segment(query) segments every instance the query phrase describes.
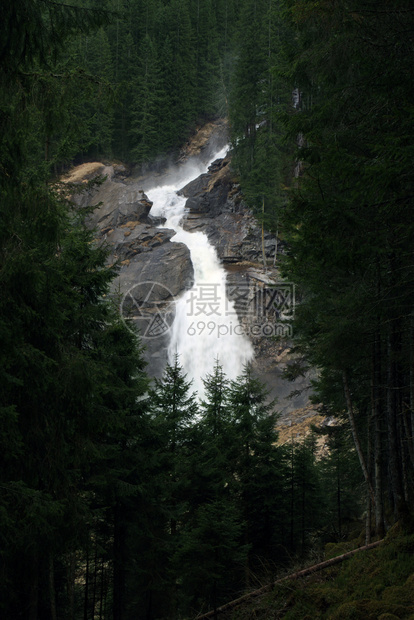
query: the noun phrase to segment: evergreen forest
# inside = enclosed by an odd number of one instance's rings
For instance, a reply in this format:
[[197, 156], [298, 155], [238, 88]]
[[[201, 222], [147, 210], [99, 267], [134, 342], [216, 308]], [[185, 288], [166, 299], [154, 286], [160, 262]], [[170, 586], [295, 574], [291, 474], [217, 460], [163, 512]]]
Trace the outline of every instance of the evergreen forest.
[[[6, 620], [173, 620], [196, 618], [243, 594], [270, 581], [299, 562], [318, 562], [326, 544], [365, 543], [404, 531], [397, 557], [409, 590], [393, 590], [392, 608], [347, 607], [328, 616], [326, 609], [349, 600], [325, 593], [316, 612], [300, 605], [291, 615], [263, 610], [242, 618], [409, 618], [414, 612], [412, 596], [414, 505], [414, 215], [414, 5], [406, 0], [2, 0], [0, 32], [0, 616]], [[317, 368], [312, 391], [322, 413], [335, 419], [337, 424], [314, 430], [301, 442], [278, 443], [277, 402], [269, 402], [266, 386], [247, 367], [237, 380], [228, 380], [218, 360], [212, 373], [204, 377], [205, 398], [198, 400], [177, 356], [157, 381], [147, 375], [141, 335], [125, 324], [109, 291], [117, 271], [84, 223], [89, 212], [75, 208], [58, 178], [74, 164], [96, 160], [141, 165], [175, 154], [201, 124], [217, 118], [228, 118], [232, 168], [248, 205], [265, 228], [278, 236], [287, 251], [277, 259], [283, 276], [297, 286], [300, 298], [293, 326], [296, 360], [285, 374], [293, 378]], [[383, 563], [393, 569], [377, 573], [376, 587], [353, 584], [353, 591], [380, 600], [385, 587], [400, 587], [396, 556], [384, 548]], [[350, 583], [360, 571], [355, 564], [342, 579]], [[321, 457], [316, 444], [321, 433], [328, 448]]]

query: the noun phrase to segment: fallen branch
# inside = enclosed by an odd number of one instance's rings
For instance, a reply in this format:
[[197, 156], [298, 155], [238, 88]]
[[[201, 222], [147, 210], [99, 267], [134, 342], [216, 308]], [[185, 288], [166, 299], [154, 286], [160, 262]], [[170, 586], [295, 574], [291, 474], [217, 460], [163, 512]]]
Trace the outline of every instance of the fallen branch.
[[271, 590], [277, 585], [285, 581], [305, 577], [316, 572], [320, 571], [340, 563], [354, 555], [362, 551], [366, 551], [374, 548], [382, 544], [383, 540], [381, 540], [353, 550], [302, 570], [288, 575], [258, 589], [248, 593], [205, 614], [197, 616], [195, 620], [203, 620], [216, 617], [218, 615], [236, 607], [243, 603], [259, 596]]

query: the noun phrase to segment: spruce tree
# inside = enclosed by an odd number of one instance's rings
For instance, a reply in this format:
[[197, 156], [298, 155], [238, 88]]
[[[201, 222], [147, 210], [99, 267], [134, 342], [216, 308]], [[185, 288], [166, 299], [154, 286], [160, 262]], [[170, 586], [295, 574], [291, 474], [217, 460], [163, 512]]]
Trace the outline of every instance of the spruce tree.
[[[404, 447], [412, 445], [412, 420], [403, 409], [405, 386], [409, 384], [409, 345], [412, 301], [410, 246], [411, 224], [407, 219], [407, 209], [411, 199], [411, 183], [407, 181], [409, 172], [405, 165], [411, 114], [401, 115], [402, 102], [411, 97], [408, 41], [401, 33], [412, 20], [412, 11], [405, 2], [381, 3], [374, 8], [368, 3], [355, 3], [351, 6], [341, 2], [324, 11], [319, 4], [302, 11], [297, 3], [288, 1], [289, 14], [298, 33], [297, 46], [292, 52], [293, 77], [301, 87], [301, 104], [287, 124], [291, 135], [302, 135], [299, 157], [302, 161], [302, 175], [292, 196], [286, 219], [291, 247], [286, 274], [303, 287], [304, 301], [298, 311], [297, 335], [312, 362], [323, 370], [325, 383], [330, 377], [331, 391], [336, 390], [337, 411], [347, 413], [370, 499], [375, 506], [377, 532], [383, 531], [383, 481], [386, 476], [395, 518], [405, 518], [410, 511], [412, 458]], [[361, 83], [371, 85], [366, 96], [361, 97]], [[370, 456], [375, 452], [375, 468], [370, 468]], [[375, 431], [368, 436], [371, 416]], [[388, 458], [388, 473], [384, 467], [384, 458]], [[384, 429], [389, 433], [384, 446]], [[402, 26], [401, 9], [406, 17]]]
[[216, 361], [213, 372], [204, 378], [205, 396], [200, 406], [200, 418], [197, 424], [197, 449], [193, 457], [191, 472], [191, 493], [188, 504], [188, 511], [182, 535], [174, 557], [183, 584], [182, 588], [185, 608], [194, 614], [197, 610], [215, 608], [240, 587], [242, 569], [248, 549], [241, 543], [243, 516], [235, 497], [230, 491], [232, 478], [231, 464], [231, 456], [238, 448], [236, 444], [237, 440], [232, 431], [228, 382], [221, 365]]
[[142, 162], [148, 161], [161, 153], [165, 147], [162, 141], [163, 134], [162, 127], [162, 115], [163, 111], [161, 107], [162, 95], [162, 87], [158, 57], [154, 42], [149, 35], [145, 35], [140, 45], [139, 62], [139, 74], [136, 81], [133, 85], [134, 96], [135, 102], [132, 107], [131, 140], [131, 153], [135, 161]]
[[[0, 179], [3, 199], [0, 225], [1, 301], [1, 449], [5, 476], [1, 497], [2, 562], [3, 570], [1, 609], [5, 617], [56, 618], [66, 610], [72, 618], [75, 613], [76, 590], [82, 585], [76, 577], [76, 559], [89, 565], [88, 540], [111, 541], [114, 531], [102, 537], [97, 530], [104, 509], [97, 507], [96, 497], [102, 497], [102, 478], [124, 477], [125, 460], [110, 463], [121, 444], [131, 440], [127, 420], [142, 411], [135, 403], [146, 389], [140, 348], [104, 298], [116, 271], [106, 267], [106, 252], [93, 243], [93, 234], [84, 228], [83, 215], [75, 213], [65, 198], [68, 188], [54, 188], [47, 184], [52, 158], [50, 136], [62, 136], [60, 123], [70, 106], [58, 109], [73, 84], [54, 64], [69, 35], [78, 32], [86, 33], [107, 21], [107, 14], [47, 1], [9, 5], [5, 14], [0, 65], [2, 124], [2, 156]], [[87, 596], [90, 570], [85, 574], [85, 614], [96, 598]], [[101, 560], [107, 567], [111, 554], [107, 546]], [[63, 137], [76, 144], [76, 134]], [[135, 427], [135, 444], [142, 442]]]
[[284, 476], [286, 472], [285, 468], [284, 451], [276, 445], [277, 438], [275, 402], [268, 400], [265, 385], [253, 376], [251, 369], [247, 366], [241, 376], [231, 383], [229, 398], [233, 436], [233, 452], [230, 463], [233, 475], [232, 488], [238, 500], [245, 524], [243, 543], [250, 546], [248, 560], [245, 566], [245, 580], [247, 585], [250, 580], [250, 571], [255, 569], [266, 559], [278, 561], [278, 544], [284, 539], [281, 530], [285, 508], [284, 504], [285, 490]]
[[195, 394], [191, 392], [191, 382], [187, 382], [177, 354], [172, 364], [167, 364], [162, 380], [156, 380], [149, 394], [154, 425], [158, 438], [156, 453], [159, 470], [159, 478], [155, 481], [159, 486], [159, 498], [163, 521], [157, 544], [153, 551], [158, 555], [165, 553], [157, 582], [153, 584], [154, 590], [163, 590], [168, 598], [168, 607], [172, 615], [180, 609], [181, 594], [178, 585], [179, 568], [172, 561], [179, 544], [188, 514], [188, 507], [192, 491], [191, 467], [197, 452], [197, 435], [195, 425], [198, 408]]

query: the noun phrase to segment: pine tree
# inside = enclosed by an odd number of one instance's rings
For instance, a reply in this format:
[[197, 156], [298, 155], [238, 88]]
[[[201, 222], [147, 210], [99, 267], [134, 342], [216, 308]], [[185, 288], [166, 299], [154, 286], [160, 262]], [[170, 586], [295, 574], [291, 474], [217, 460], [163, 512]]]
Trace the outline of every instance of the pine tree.
[[[301, 107], [289, 120], [291, 135], [303, 134], [302, 147], [298, 155], [302, 162], [302, 177], [290, 203], [287, 220], [292, 251], [287, 274], [303, 286], [305, 300], [298, 312], [297, 333], [311, 360], [325, 371], [324, 381], [330, 378], [332, 391], [336, 388], [338, 412], [347, 412], [370, 500], [375, 506], [377, 532], [383, 531], [383, 513], [384, 447], [389, 459], [387, 483], [391, 491], [392, 505], [396, 518], [404, 518], [409, 511], [412, 458], [403, 447], [412, 445], [412, 421], [403, 423], [404, 377], [408, 378], [409, 348], [401, 343], [409, 341], [412, 300], [409, 236], [411, 225], [407, 218], [407, 208], [411, 198], [411, 185], [405, 165], [407, 150], [406, 139], [410, 114], [401, 116], [401, 104], [410, 97], [411, 69], [406, 62], [409, 54], [401, 20], [401, 9], [406, 10], [405, 26], [412, 21], [413, 13], [404, 3], [381, 3], [373, 9], [368, 3], [354, 3], [352, 7], [341, 2], [325, 10], [320, 4], [305, 8], [289, 2], [290, 15], [298, 32], [297, 47], [292, 56], [295, 80], [302, 86]], [[366, 96], [361, 97], [361, 83], [371, 85]], [[382, 439], [385, 427], [388, 431], [386, 448]], [[371, 415], [375, 431], [368, 436]], [[370, 458], [375, 452], [375, 468], [370, 467]], [[364, 434], [371, 439], [364, 443]]]
[[87, 118], [88, 129], [91, 137], [88, 151], [93, 157], [98, 159], [104, 156], [109, 156], [112, 151], [113, 117], [113, 93], [111, 93], [111, 85], [113, 81], [113, 69], [112, 54], [106, 29], [101, 28], [97, 33], [87, 38], [87, 50], [85, 54], [85, 63], [87, 72], [94, 77], [97, 83], [96, 94], [92, 102], [87, 102], [84, 113]]
[[[73, 618], [75, 611], [75, 559], [87, 546], [91, 522], [98, 522], [95, 501], [103, 486], [92, 479], [99, 464], [101, 477], [111, 472], [107, 449], [125, 441], [126, 418], [140, 408], [135, 404], [145, 387], [140, 350], [104, 298], [115, 272], [105, 266], [106, 252], [93, 244], [93, 235], [84, 228], [81, 215], [75, 213], [65, 199], [66, 189], [54, 189], [47, 184], [51, 163], [57, 155], [51, 151], [51, 136], [61, 136], [61, 121], [66, 118], [70, 103], [65, 98], [75, 82], [56, 70], [55, 62], [70, 34], [89, 31], [107, 21], [107, 14], [50, 2], [20, 3], [7, 8], [2, 26], [4, 33], [0, 65], [2, 124], [2, 154], [0, 181], [3, 198], [0, 226], [1, 300], [1, 435], [4, 472], [7, 476], [1, 492], [2, 576], [1, 610], [6, 617], [57, 618], [65, 608]], [[76, 134], [64, 136], [74, 149]], [[67, 107], [58, 110], [64, 100]]]
[[317, 433], [323, 436], [326, 432], [326, 441], [327, 451], [321, 458], [319, 467], [322, 493], [329, 516], [324, 518], [328, 536], [334, 540], [339, 541], [349, 536], [350, 530], [353, 524], [359, 517], [363, 503], [363, 481], [355, 449], [352, 443], [352, 438], [346, 423], [328, 426]]
[[228, 497], [218, 495], [215, 499], [205, 502], [198, 507], [189, 524], [183, 533], [174, 560], [180, 568], [180, 575], [183, 583], [182, 590], [184, 601], [184, 609], [188, 609], [192, 615], [203, 609], [207, 610], [212, 609], [216, 610], [219, 605], [232, 597], [240, 585], [240, 573], [247, 554], [247, 548], [240, 544], [243, 526], [238, 509], [234, 502]]
[[232, 432], [230, 411], [228, 399], [229, 395], [228, 382], [221, 366], [217, 360], [212, 374], [204, 378], [205, 397], [200, 406], [200, 418], [197, 424], [197, 449], [194, 454], [191, 465], [191, 492], [188, 503], [188, 510], [180, 541], [175, 552], [174, 561], [179, 571], [185, 608], [192, 614], [201, 608], [215, 608], [235, 591], [240, 585], [241, 569], [246, 556], [247, 550], [241, 543], [243, 516], [235, 498], [230, 492], [231, 478], [231, 455], [237, 450], [236, 439]]
[[[28, 271], [21, 257], [7, 260], [9, 282], [3, 276], [3, 284], [8, 292], [8, 304], [2, 304], [2, 320], [6, 333], [15, 334], [15, 345], [7, 353], [7, 374], [3, 375], [2, 401], [6, 409], [14, 412], [20, 453], [12, 455], [8, 463], [9, 479], [5, 490], [3, 507], [8, 520], [14, 520], [19, 530], [18, 538], [5, 540], [4, 552], [8, 567], [5, 577], [11, 595], [3, 597], [6, 613], [17, 616], [26, 605], [32, 618], [42, 617], [47, 607], [56, 608], [56, 598], [52, 586], [38, 590], [39, 583], [53, 583], [55, 563], [82, 547], [87, 533], [86, 521], [100, 485], [91, 486], [91, 477], [99, 465], [101, 476], [108, 476], [106, 445], [114, 442], [122, 431], [128, 409], [137, 410], [136, 399], [145, 390], [140, 353], [127, 330], [102, 298], [115, 272], [105, 267], [106, 252], [92, 245], [92, 234], [63, 212], [55, 211], [60, 243], [44, 238], [44, 227], [30, 230], [30, 244], [34, 244], [33, 250], [23, 255], [31, 255], [31, 286], [22, 287], [21, 270]], [[60, 202], [49, 193], [49, 211]], [[13, 504], [9, 500], [16, 492], [24, 504]], [[15, 384], [20, 384], [20, 391], [15, 391]], [[37, 208], [43, 206], [38, 197]]]
[[325, 510], [321, 486], [320, 475], [316, 457], [316, 443], [314, 434], [310, 434], [302, 442], [292, 445], [291, 456], [290, 473], [288, 477], [290, 508], [290, 530], [289, 535], [291, 551], [304, 555], [311, 545], [311, 536], [317, 532], [322, 524], [322, 520]]
[[145, 35], [140, 46], [139, 76], [133, 87], [135, 94], [135, 103], [132, 107], [131, 141], [132, 145], [131, 150], [134, 160], [139, 162], [148, 161], [160, 154], [165, 147], [162, 141], [163, 134], [162, 129], [162, 110], [161, 106], [162, 96], [162, 88], [158, 58], [154, 43], [149, 35]]
[[198, 411], [198, 407], [195, 394], [190, 392], [191, 383], [187, 381], [176, 355], [172, 364], [167, 364], [162, 380], [155, 380], [155, 384], [149, 395], [154, 423], [158, 438], [157, 457], [159, 469], [159, 495], [162, 508], [163, 524], [158, 543], [158, 549], [153, 550], [157, 554], [164, 550], [166, 554], [162, 567], [159, 571], [160, 576], [154, 588], [163, 589], [168, 591], [170, 613], [175, 613], [180, 607], [180, 593], [177, 587], [177, 569], [172, 560], [179, 545], [182, 531], [187, 517], [188, 503], [192, 493], [191, 467], [197, 450], [197, 434], [194, 425]]
[[275, 3], [256, 0], [245, 2], [242, 8], [236, 48], [237, 52], [230, 96], [229, 112], [233, 150], [232, 164], [239, 176], [243, 193], [249, 205], [254, 211], [257, 218], [266, 229], [278, 233], [283, 211], [287, 198], [285, 189], [290, 177], [292, 150], [285, 141], [285, 130], [284, 115], [291, 102], [292, 87], [285, 75], [285, 46], [292, 36], [290, 31], [282, 17], [281, 5]]
[[217, 113], [217, 100], [219, 88], [219, 64], [217, 27], [216, 20], [211, 0], [206, 0], [202, 3], [201, 0], [193, 0], [190, 4], [190, 14], [193, 18], [195, 61], [196, 68], [195, 73], [195, 79], [196, 113], [202, 118], [209, 118]]
[[172, 55], [168, 69], [170, 73], [169, 77], [170, 87], [169, 93], [172, 110], [172, 119], [174, 126], [174, 140], [175, 144], [184, 136], [188, 134], [194, 124], [196, 112], [195, 101], [195, 89], [196, 83], [194, 37], [189, 8], [189, 0], [173, 0], [165, 7], [164, 18], [164, 28], [163, 32], [164, 40], [168, 37], [171, 47]]
[[245, 524], [243, 543], [250, 546], [248, 561], [245, 567], [245, 582], [249, 583], [251, 570], [255, 570], [266, 558], [277, 562], [278, 544], [283, 540], [280, 529], [283, 520], [285, 487], [284, 476], [286, 472], [284, 462], [284, 451], [276, 445], [277, 436], [276, 425], [277, 415], [274, 411], [275, 401], [269, 402], [264, 384], [254, 377], [250, 368], [246, 367], [242, 375], [235, 381], [231, 382], [229, 400], [233, 430], [233, 454], [230, 463], [233, 475], [232, 488], [238, 499]]

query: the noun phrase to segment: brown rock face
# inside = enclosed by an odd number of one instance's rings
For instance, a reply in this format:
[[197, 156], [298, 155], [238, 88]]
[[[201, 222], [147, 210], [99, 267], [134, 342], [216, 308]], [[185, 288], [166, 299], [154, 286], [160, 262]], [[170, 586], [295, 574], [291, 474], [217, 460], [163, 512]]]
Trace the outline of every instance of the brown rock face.
[[[95, 189], [89, 190], [72, 198], [81, 207], [97, 206], [88, 218], [88, 225], [96, 231], [96, 240], [106, 245], [109, 251], [108, 264], [119, 264], [119, 274], [112, 286], [113, 293], [119, 302], [121, 312], [126, 318], [134, 320], [144, 337], [142, 342], [146, 347], [149, 375], [160, 376], [166, 362], [166, 348], [168, 344], [168, 332], [173, 316], [173, 300], [193, 283], [193, 269], [188, 248], [180, 243], [171, 243], [174, 231], [156, 228], [157, 223], [149, 215], [152, 204], [138, 184], [132, 179], [118, 179], [112, 167], [94, 164], [93, 170], [101, 176], [104, 171], [107, 179]], [[71, 181], [82, 183], [82, 172], [90, 173], [90, 167], [81, 166], [79, 170], [75, 169], [71, 175]]]
[[[238, 315], [235, 319], [252, 341], [255, 352], [254, 368], [256, 373], [268, 386], [271, 398], [277, 398], [283, 422], [289, 419], [289, 412], [309, 406], [309, 373], [292, 383], [284, 379], [283, 372], [292, 359], [290, 351], [290, 330], [280, 320], [293, 311], [294, 300], [292, 287], [282, 285], [277, 267], [279, 257], [284, 251], [283, 244], [270, 233], [264, 234], [265, 266], [262, 251], [262, 230], [245, 204], [232, 170], [230, 156], [213, 162], [208, 171], [181, 189], [180, 194], [186, 197], [187, 214], [183, 225], [186, 230], [206, 233], [226, 268], [228, 297], [234, 301]], [[153, 186], [166, 184], [173, 179], [178, 169], [176, 164], [158, 162], [156, 167], [127, 176], [122, 166], [113, 167], [93, 164], [93, 171], [106, 175], [106, 180], [98, 187], [74, 198], [79, 206], [98, 205], [89, 218], [89, 225], [96, 229], [96, 240], [107, 245], [110, 252], [108, 262], [120, 264], [119, 274], [113, 285], [113, 293], [119, 301], [121, 314], [137, 323], [143, 338], [150, 375], [159, 377], [165, 367], [170, 326], [174, 317], [174, 299], [193, 284], [193, 269], [188, 248], [184, 244], [172, 242], [173, 231], [157, 227], [162, 221], [150, 217], [151, 203], [144, 192]], [[184, 158], [197, 151], [203, 162], [207, 159], [214, 143], [216, 148], [225, 145], [225, 136], [209, 127], [199, 133], [195, 144], [187, 148]], [[82, 174], [75, 170], [71, 176], [82, 184]], [[295, 392], [295, 397], [289, 398], [290, 392]]]
[[[180, 193], [187, 198], [186, 206], [188, 213], [184, 225], [185, 229], [191, 231], [200, 230], [206, 233], [210, 241], [215, 247], [219, 256], [224, 263], [239, 263], [244, 261], [256, 263], [263, 263], [262, 250], [262, 231], [252, 213], [246, 206], [242, 199], [239, 186], [235, 180], [231, 167], [231, 161], [230, 156], [212, 163], [208, 172], [183, 188]], [[264, 240], [266, 259], [270, 266], [273, 262], [276, 245], [276, 237], [272, 234], [265, 231]], [[284, 250], [279, 241], [278, 248], [279, 253]]]
[[[231, 158], [227, 157], [213, 163], [207, 172], [183, 188], [180, 192], [186, 198], [187, 215], [183, 226], [187, 231], [203, 231], [215, 247], [227, 271], [227, 296], [234, 300], [239, 311], [239, 321], [253, 344], [255, 352], [254, 369], [258, 377], [267, 384], [271, 398], [276, 398], [282, 421], [288, 424], [290, 412], [309, 406], [311, 371], [291, 382], [284, 379], [284, 371], [293, 360], [291, 350], [291, 332], [289, 326], [283, 323], [283, 319], [289, 317], [294, 310], [294, 287], [288, 283], [282, 283], [277, 266], [281, 255], [284, 251], [284, 244], [272, 234], [265, 231], [264, 236], [265, 266], [263, 262], [262, 241], [262, 230], [244, 202], [238, 185], [231, 169]], [[312, 407], [309, 412], [310, 419], [315, 413]]]

